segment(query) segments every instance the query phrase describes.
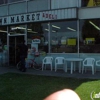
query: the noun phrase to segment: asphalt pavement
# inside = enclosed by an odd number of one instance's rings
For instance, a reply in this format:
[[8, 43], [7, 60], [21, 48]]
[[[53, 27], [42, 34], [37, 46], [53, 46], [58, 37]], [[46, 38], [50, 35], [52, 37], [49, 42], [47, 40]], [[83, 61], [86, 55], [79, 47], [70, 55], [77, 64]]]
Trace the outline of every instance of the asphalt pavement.
[[74, 78], [81, 78], [96, 79], [100, 79], [100, 71], [96, 71], [96, 72], [93, 76], [91, 71], [86, 71], [88, 72], [81, 74], [83, 73], [79, 73], [78, 71], [73, 72], [73, 74], [70, 74], [70, 69], [68, 72], [64, 72], [64, 70], [58, 70], [55, 72], [54, 70], [52, 71], [48, 69], [49, 70], [42, 70], [44, 71], [40, 70], [36, 70], [32, 68], [27, 69], [26, 72], [22, 72], [18, 70], [15, 66], [9, 66], [11, 67], [7, 66], [1, 66], [0, 69], [0, 74], [11, 73], [27, 74], [36, 75], [50, 76], [59, 77]]

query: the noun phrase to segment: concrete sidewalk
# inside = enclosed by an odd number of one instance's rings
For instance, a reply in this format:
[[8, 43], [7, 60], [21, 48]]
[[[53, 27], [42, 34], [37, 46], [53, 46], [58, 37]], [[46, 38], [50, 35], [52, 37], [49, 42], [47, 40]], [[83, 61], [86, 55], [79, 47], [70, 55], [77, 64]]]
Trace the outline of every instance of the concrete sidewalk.
[[100, 72], [96, 72], [93, 76], [91, 72], [92, 71], [87, 71], [87, 72], [83, 74], [78, 72], [79, 71], [76, 71], [72, 74], [71, 75], [69, 70], [67, 73], [62, 70], [58, 70], [56, 73], [53, 69], [53, 71], [49, 70], [43, 70], [45, 71], [39, 70], [35, 70], [31, 68], [30, 68], [26, 70], [28, 71], [24, 72], [19, 71], [15, 66], [13, 67], [0, 67], [0, 74], [9, 73], [16, 73], [25, 74], [38, 75], [49, 76], [62, 77], [66, 77], [70, 78], [68, 77], [73, 78], [82, 78], [95, 79], [100, 79]]

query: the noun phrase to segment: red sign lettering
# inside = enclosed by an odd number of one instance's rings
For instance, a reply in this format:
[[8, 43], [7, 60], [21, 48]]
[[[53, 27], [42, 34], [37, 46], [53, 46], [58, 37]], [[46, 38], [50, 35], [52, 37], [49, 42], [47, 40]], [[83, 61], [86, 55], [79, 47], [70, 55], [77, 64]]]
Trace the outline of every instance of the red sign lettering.
[[45, 18], [52, 19], [57, 19], [57, 15], [45, 13], [44, 12], [42, 16]]

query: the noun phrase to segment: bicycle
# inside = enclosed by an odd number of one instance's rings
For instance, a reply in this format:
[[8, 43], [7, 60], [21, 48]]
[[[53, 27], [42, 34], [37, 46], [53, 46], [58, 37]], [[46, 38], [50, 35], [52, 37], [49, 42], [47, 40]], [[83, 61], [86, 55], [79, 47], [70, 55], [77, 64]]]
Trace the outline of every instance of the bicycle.
[[[26, 68], [35, 68], [33, 69], [38, 70], [42, 69], [42, 65], [37, 63], [36, 58], [37, 57], [41, 56], [39, 55], [41, 54], [37, 52], [35, 53], [34, 54], [34, 58], [32, 59], [26, 59], [28, 58], [25, 59], [26, 63], [25, 66], [26, 64]], [[19, 61], [16, 66], [18, 70], [19, 68], [20, 70], [21, 65], [21, 61]]]

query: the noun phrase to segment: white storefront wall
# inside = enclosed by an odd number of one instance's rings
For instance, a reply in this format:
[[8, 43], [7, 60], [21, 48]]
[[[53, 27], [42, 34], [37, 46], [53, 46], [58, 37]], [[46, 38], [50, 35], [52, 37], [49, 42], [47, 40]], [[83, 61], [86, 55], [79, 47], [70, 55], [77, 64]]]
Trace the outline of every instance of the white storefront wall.
[[[29, 6], [29, 9], [26, 10], [26, 14], [25, 11], [23, 14], [9, 15], [8, 11], [9, 12], [12, 12], [5, 9], [9, 8], [6, 5], [4, 11], [8, 14], [8, 15], [7, 15], [3, 17], [1, 16], [0, 18], [2, 21], [1, 25], [8, 25], [22, 23], [31, 22], [48, 21], [54, 20], [69, 19], [76, 19], [78, 18], [79, 20], [84, 19], [96, 18], [100, 18], [100, 13], [97, 13], [100, 11], [100, 7], [80, 8], [79, 8], [81, 5], [81, 0], [51, 0], [51, 5], [51, 6], [44, 8], [49, 10], [39, 11], [38, 6], [37, 8], [38, 12], [34, 12], [34, 10], [32, 10]], [[57, 54], [51, 53], [53, 54], [48, 54], [48, 55], [56, 57], [59, 54], [59, 56], [71, 57], [71, 56], [75, 57], [77, 56], [82, 57], [84, 58], [90, 56], [88, 57], [93, 57], [97, 59], [99, 59], [100, 54], [83, 54], [85, 53], [77, 55], [75, 52], [75, 54], [71, 53], [73, 54], [66, 54], [65, 56], [65, 53], [56, 53]], [[32, 2], [34, 3], [33, 1], [28, 1], [28, 7]], [[48, 0], [48, 3], [50, 3], [50, 1]], [[12, 7], [9, 9], [12, 9], [13, 5]], [[3, 13], [4, 15], [6, 14], [4, 13]], [[22, 19], [23, 16], [23, 21]], [[1, 10], [1, 6], [0, 8]], [[28, 8], [27, 6], [26, 8]], [[40, 1], [41, 3], [41, 0]], [[76, 8], [73, 8], [74, 7]], [[53, 10], [50, 10], [51, 9]], [[79, 22], [78, 23], [79, 25]]]
[[49, 21], [50, 23], [51, 20], [55, 20], [70, 19], [77, 19], [77, 8], [70, 8], [66, 9], [52, 10], [44, 11], [31, 13], [23, 14], [16, 15], [3, 17], [0, 18], [1, 22], [1, 25], [6, 25], [19, 24], [23, 23], [36, 22]]
[[77, 8], [71, 8], [69, 9], [63, 9], [55, 10], [47, 11], [39, 12], [23, 14], [10, 16], [4, 17], [1, 18], [2, 22], [1, 24], [3, 25], [16, 24], [21, 23], [32, 22], [45, 21], [56, 20], [67, 19], [71, 19], [75, 18], [73, 19], [77, 18]]
[[81, 0], [51, 0], [51, 9], [55, 9], [64, 8], [76, 7], [80, 7], [81, 5]]
[[0, 25], [8, 25], [17, 24], [33, 22], [46, 21], [56, 20], [69, 19], [76, 19], [77, 17], [77, 8], [79, 5], [78, 1], [80, 0], [74, 0], [76, 1], [72, 0], [25, 0], [27, 1], [16, 2], [12, 2], [6, 5], [1, 5], [0, 8]]
[[[85, 8], [80, 8], [78, 11], [78, 18], [79, 20], [86, 19], [93, 19], [100, 18], [100, 12], [99, 14], [100, 8], [100, 7], [83, 7]], [[89, 57], [93, 57], [96, 59], [94, 60], [99, 60], [100, 58], [100, 54], [98, 53], [80, 53], [80, 57], [84, 57], [82, 58]], [[99, 67], [98, 70], [100, 70]]]
[[100, 12], [99, 14], [100, 8], [100, 7], [88, 7], [84, 8], [80, 8], [78, 11], [78, 18], [81, 19], [89, 19], [96, 18], [100, 18]]

